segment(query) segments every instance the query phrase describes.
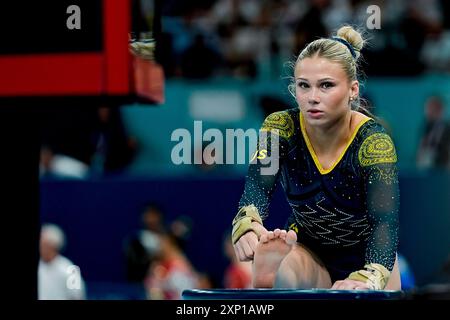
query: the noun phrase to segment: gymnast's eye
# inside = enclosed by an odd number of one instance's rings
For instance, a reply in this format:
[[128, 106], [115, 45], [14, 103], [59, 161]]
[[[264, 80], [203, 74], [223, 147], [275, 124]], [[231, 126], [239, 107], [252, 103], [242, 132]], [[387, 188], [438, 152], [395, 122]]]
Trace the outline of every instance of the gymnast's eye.
[[310, 88], [309, 87], [308, 83], [304, 82], [305, 81], [301, 81], [297, 83], [298, 87], [304, 89]]
[[334, 83], [327, 81], [322, 83], [321, 84], [321, 88], [326, 89], [330, 89], [328, 88], [334, 87]]

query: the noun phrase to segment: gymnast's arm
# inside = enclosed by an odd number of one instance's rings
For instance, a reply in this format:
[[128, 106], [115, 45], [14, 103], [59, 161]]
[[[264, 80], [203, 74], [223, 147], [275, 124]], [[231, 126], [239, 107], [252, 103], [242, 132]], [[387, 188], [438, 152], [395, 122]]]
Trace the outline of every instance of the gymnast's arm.
[[[398, 237], [399, 221], [398, 217], [399, 197], [399, 192], [398, 173], [396, 165], [397, 158], [394, 145], [388, 135], [384, 133], [379, 133], [369, 137], [363, 144], [359, 154], [360, 163], [362, 166], [367, 195], [367, 199], [368, 221], [371, 228], [371, 232], [367, 242], [364, 270], [353, 272], [348, 278], [361, 281], [368, 283], [371, 289], [384, 289], [394, 266], [398, 244]], [[370, 143], [365, 143], [368, 139]]]
[[[278, 179], [283, 157], [288, 147], [287, 140], [273, 131], [268, 130], [267, 135], [267, 139], [259, 139], [256, 152], [253, 159], [250, 163], [243, 194], [240, 200], [238, 213], [233, 220], [232, 240], [237, 257], [242, 261], [247, 261], [252, 260], [260, 235], [268, 231], [263, 226], [263, 221], [268, 215], [268, 208]], [[274, 164], [275, 157], [277, 157], [278, 165]]]

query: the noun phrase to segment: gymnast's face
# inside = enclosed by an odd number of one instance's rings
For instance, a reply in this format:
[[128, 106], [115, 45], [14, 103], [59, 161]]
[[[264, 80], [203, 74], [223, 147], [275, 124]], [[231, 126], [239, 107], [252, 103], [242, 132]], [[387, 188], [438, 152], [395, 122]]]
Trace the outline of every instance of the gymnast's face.
[[309, 125], [316, 126], [328, 126], [334, 123], [351, 112], [350, 105], [350, 97], [357, 97], [359, 88], [358, 81], [350, 81], [344, 70], [340, 64], [318, 56], [315, 56], [310, 58], [306, 58], [297, 63], [295, 70], [296, 92], [296, 99], [301, 109], [302, 114], [305, 120]]

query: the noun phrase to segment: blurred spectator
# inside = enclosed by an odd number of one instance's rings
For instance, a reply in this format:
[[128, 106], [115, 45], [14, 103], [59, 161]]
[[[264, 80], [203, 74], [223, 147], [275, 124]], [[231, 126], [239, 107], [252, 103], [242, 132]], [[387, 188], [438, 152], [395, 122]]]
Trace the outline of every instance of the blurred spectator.
[[65, 155], [59, 154], [54, 155], [52, 149], [47, 146], [42, 146], [40, 153], [40, 177], [75, 178], [83, 179], [87, 177], [89, 172], [89, 167], [84, 163], [74, 158]]
[[[380, 75], [417, 75], [424, 71], [424, 63], [432, 68], [441, 70], [447, 56], [448, 11], [450, 6], [443, 0], [419, 0], [415, 1], [399, 0], [395, 1], [369, 0], [267, 0], [263, 1], [251, 0], [240, 1], [232, 0], [219, 0], [196, 3], [173, 1], [179, 3], [168, 11], [170, 4], [164, 4], [166, 14], [171, 17], [163, 21], [166, 32], [170, 33], [174, 41], [171, 47], [175, 56], [180, 56], [193, 41], [195, 34], [200, 31], [210, 39], [218, 40], [209, 42], [209, 48], [223, 58], [222, 68], [211, 69], [208, 76], [221, 75], [230, 75], [235, 77], [252, 78], [266, 74], [276, 75], [284, 59], [279, 59], [278, 55], [289, 58], [297, 53], [305, 44], [319, 37], [326, 37], [341, 24], [349, 24], [359, 26], [370, 34], [370, 45], [365, 55], [368, 62], [366, 73]], [[370, 30], [365, 27], [371, 13], [367, 12], [367, 8], [375, 4], [380, 10], [380, 29]], [[166, 64], [166, 68], [170, 71], [170, 64]], [[168, 76], [178, 74], [171, 71]], [[163, 57], [167, 59], [171, 55], [167, 54]], [[272, 72], [267, 73], [269, 66]]]
[[237, 257], [234, 251], [232, 244], [231, 238], [231, 234], [228, 234], [225, 238], [223, 242], [223, 248], [225, 256], [228, 258], [229, 262], [228, 266], [226, 267], [223, 282], [224, 288], [232, 289], [233, 288], [240, 289], [251, 288], [252, 284], [252, 261], [245, 262], [241, 262]]
[[294, 54], [296, 55], [301, 52], [305, 45], [321, 37], [328, 37], [328, 31], [323, 21], [324, 10], [331, 5], [329, 0], [309, 0], [310, 5], [309, 9], [299, 22], [295, 30], [295, 41]]
[[450, 72], [450, 30], [445, 30], [441, 28], [431, 33], [428, 34], [421, 53], [421, 57], [424, 62], [430, 71], [446, 72]]
[[132, 161], [137, 148], [135, 140], [126, 134], [119, 108], [86, 106], [86, 108], [76, 110], [69, 108], [59, 111], [53, 111], [43, 112], [42, 123], [42, 141], [41, 168], [43, 174], [52, 173], [67, 175], [77, 177], [86, 177], [86, 167], [89, 167], [89, 172], [99, 175], [111, 173], [117, 173], [125, 169]]
[[[75, 110], [71, 108], [66, 108], [59, 110], [43, 111], [42, 117], [41, 134], [42, 138], [41, 161], [41, 173], [43, 176], [54, 175], [53, 162], [55, 156], [63, 156], [83, 163], [83, 168], [90, 166], [90, 157], [93, 151], [89, 143], [89, 133], [87, 128], [91, 127], [92, 119], [95, 116], [96, 110], [90, 109]], [[65, 175], [68, 170], [64, 170]], [[84, 175], [87, 170], [83, 170]]]
[[60, 254], [65, 244], [65, 236], [62, 230], [57, 226], [53, 224], [44, 224], [41, 229], [40, 246], [40, 258], [38, 270], [38, 300], [78, 300], [85, 299], [85, 283], [81, 276], [80, 269], [76, 266], [67, 258]]
[[450, 164], [449, 162], [450, 156], [450, 127], [448, 123], [444, 118], [444, 104], [441, 98], [437, 96], [430, 96], [426, 102], [425, 107], [425, 122], [422, 137], [420, 141], [417, 153], [417, 165], [421, 168], [448, 168]]
[[164, 220], [164, 211], [155, 203], [150, 203], [144, 207], [141, 216], [143, 228], [126, 239], [124, 243], [127, 275], [127, 280], [131, 282], [142, 282], [145, 278], [152, 261], [156, 258], [161, 246], [160, 236], [165, 233]]
[[[448, 18], [449, 4], [443, 0], [386, 1], [378, 0], [267, 0], [263, 1], [253, 0], [219, 0], [195, 3], [175, 1], [169, 19], [164, 18], [164, 26], [173, 41], [172, 45], [174, 56], [180, 57], [194, 41], [194, 37], [199, 31], [207, 37], [209, 46], [219, 56], [224, 58], [220, 68], [211, 68], [208, 73], [202, 64], [191, 64], [200, 66], [196, 71], [204, 77], [226, 75], [248, 78], [269, 74], [276, 77], [282, 62], [294, 55], [307, 43], [319, 37], [326, 37], [341, 24], [349, 24], [359, 26], [370, 34], [370, 46], [365, 54], [368, 64], [367, 73], [381, 75], [418, 75], [424, 71], [424, 64], [434, 70], [448, 70]], [[365, 27], [371, 13], [366, 10], [373, 4], [380, 8], [380, 29], [370, 30]], [[181, 58], [171, 64], [164, 61], [168, 76], [180, 75], [170, 68], [181, 69]], [[165, 54], [163, 60], [169, 59], [170, 55]], [[170, 3], [162, 6], [168, 10]]]
[[116, 108], [100, 107], [98, 110], [94, 125], [91, 131], [91, 143], [94, 148], [94, 152], [91, 159], [91, 169], [107, 173], [115, 173], [124, 169], [133, 159], [136, 149], [136, 142], [131, 138], [127, 137], [121, 116], [120, 109]]
[[173, 221], [171, 223], [169, 227], [169, 232], [172, 237], [179, 248], [183, 251], [185, 251], [188, 240], [189, 241], [192, 231], [192, 227], [193, 223], [191, 218], [187, 216], [183, 215], [178, 217]]
[[182, 292], [187, 289], [199, 288], [200, 284], [199, 276], [183, 252], [181, 251], [172, 237], [168, 235], [161, 235], [160, 250], [158, 254], [158, 258], [153, 261], [150, 267], [148, 275], [145, 280], [145, 285], [150, 299], [159, 300], [174, 300], [181, 299]]
[[418, 0], [414, 1], [406, 2], [406, 9], [404, 17], [400, 24], [400, 31], [405, 42], [405, 47], [403, 53], [404, 57], [411, 60], [410, 67], [405, 69], [415, 68], [415, 66], [420, 66], [421, 71], [423, 71], [423, 64], [420, 56], [428, 34], [433, 33], [437, 33], [441, 29], [442, 23], [442, 17], [439, 4], [437, 0]]

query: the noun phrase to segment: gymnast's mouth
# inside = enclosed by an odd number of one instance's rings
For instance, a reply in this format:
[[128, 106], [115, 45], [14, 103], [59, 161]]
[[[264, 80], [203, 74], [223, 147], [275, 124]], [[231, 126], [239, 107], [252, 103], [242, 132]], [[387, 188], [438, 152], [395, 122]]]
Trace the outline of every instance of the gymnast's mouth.
[[325, 114], [326, 113], [321, 110], [317, 109], [309, 109], [306, 113], [310, 119], [317, 119], [322, 118]]
[[306, 111], [309, 113], [314, 113], [312, 114], [319, 113], [323, 113], [323, 111], [319, 109], [313, 108]]
[[324, 112], [318, 109], [312, 108], [314, 109], [311, 109], [307, 110], [307, 114], [311, 117], [315, 118], [320, 117], [324, 115]]

